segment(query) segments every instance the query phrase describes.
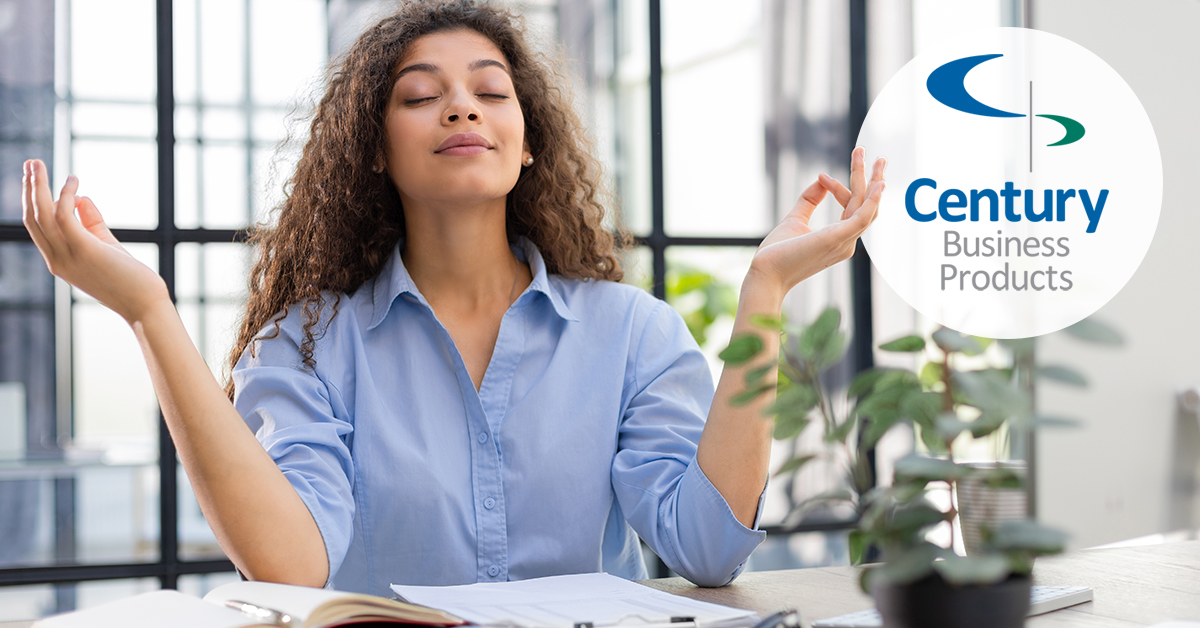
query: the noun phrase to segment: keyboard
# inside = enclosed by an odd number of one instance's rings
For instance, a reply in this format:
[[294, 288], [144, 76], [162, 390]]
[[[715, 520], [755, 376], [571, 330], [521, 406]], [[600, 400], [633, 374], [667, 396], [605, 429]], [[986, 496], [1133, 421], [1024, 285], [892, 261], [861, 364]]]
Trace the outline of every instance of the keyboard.
[[[1027, 617], [1046, 613], [1093, 600], [1093, 591], [1090, 587], [1076, 586], [1054, 586], [1034, 585], [1031, 591], [1031, 605]], [[870, 609], [813, 622], [813, 628], [879, 628], [883, 625], [879, 613], [874, 609]]]

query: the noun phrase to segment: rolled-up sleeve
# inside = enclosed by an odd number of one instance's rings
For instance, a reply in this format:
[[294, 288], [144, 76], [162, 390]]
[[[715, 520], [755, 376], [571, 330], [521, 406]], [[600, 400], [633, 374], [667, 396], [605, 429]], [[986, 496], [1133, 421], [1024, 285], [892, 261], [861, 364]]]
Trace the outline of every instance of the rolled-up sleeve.
[[[749, 555], [763, 540], [766, 533], [744, 526], [696, 463], [696, 450], [714, 393], [708, 363], [676, 311], [660, 300], [651, 311], [634, 353], [629, 399], [621, 423], [617, 451], [612, 468], [613, 488], [630, 524], [670, 568], [699, 586], [722, 586], [732, 581], [742, 570]], [[761, 515], [764, 491], [757, 511]]]
[[299, 495], [312, 515], [324, 540], [329, 562], [329, 578], [333, 578], [344, 560], [352, 539], [354, 510], [353, 489], [353, 466], [349, 446], [353, 427], [347, 420], [341, 397], [336, 388], [311, 371], [304, 370], [297, 342], [282, 328], [277, 337], [256, 341], [255, 356], [247, 349], [231, 373], [235, 386], [234, 405]]

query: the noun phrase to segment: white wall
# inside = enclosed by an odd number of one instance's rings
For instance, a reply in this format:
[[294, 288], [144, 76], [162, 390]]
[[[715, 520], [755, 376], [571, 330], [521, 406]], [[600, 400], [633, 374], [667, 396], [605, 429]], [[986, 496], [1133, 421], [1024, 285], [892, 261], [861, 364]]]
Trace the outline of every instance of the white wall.
[[[1200, 448], [1194, 424], [1180, 432], [1182, 420], [1195, 421], [1195, 415], [1179, 417], [1174, 394], [1183, 386], [1200, 385], [1200, 252], [1195, 242], [1200, 229], [1200, 205], [1196, 188], [1200, 181], [1200, 69], [1200, 0], [1034, 0], [1032, 26], [1067, 38], [1086, 47], [1109, 63], [1137, 93], [1153, 124], [1162, 153], [1164, 195], [1156, 236], [1138, 272], [1118, 295], [1096, 314], [1125, 333], [1126, 347], [1114, 350], [1094, 348], [1056, 334], [1046, 337], [1039, 346], [1041, 362], [1073, 364], [1089, 376], [1091, 387], [1083, 392], [1045, 384], [1039, 392], [1039, 407], [1048, 414], [1076, 416], [1087, 423], [1079, 430], [1043, 431], [1039, 437], [1040, 519], [1071, 531], [1076, 548], [1160, 532], [1179, 524], [1178, 518], [1168, 522], [1171, 503], [1188, 497], [1170, 491], [1172, 466], [1180, 467], [1178, 447]], [[1195, 463], [1188, 461], [1186, 472], [1195, 478]]]

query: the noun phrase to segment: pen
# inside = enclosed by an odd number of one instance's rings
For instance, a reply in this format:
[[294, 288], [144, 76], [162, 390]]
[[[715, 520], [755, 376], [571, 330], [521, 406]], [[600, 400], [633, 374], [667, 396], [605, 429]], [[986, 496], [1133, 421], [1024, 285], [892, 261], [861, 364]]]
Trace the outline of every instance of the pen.
[[795, 609], [785, 609], [766, 617], [752, 628], [800, 628], [800, 623], [799, 612]]
[[246, 615], [261, 621], [268, 621], [272, 623], [287, 627], [294, 626], [293, 619], [289, 614], [279, 611], [259, 606], [246, 602], [238, 600], [227, 600], [222, 603], [227, 607], [232, 608], [241, 612]]
[[[672, 616], [668, 622], [637, 624], [627, 624], [631, 628], [698, 628], [695, 617], [687, 616]], [[607, 626], [617, 626], [621, 624], [601, 624], [598, 626], [593, 622], [575, 622], [573, 628], [604, 628]]]

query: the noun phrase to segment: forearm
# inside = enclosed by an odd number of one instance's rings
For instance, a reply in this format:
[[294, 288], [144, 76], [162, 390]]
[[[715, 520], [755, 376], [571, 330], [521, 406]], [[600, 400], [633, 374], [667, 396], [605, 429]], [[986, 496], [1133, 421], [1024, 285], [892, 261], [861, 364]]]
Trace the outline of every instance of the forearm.
[[329, 566], [322, 537], [307, 507], [236, 411], [189, 338], [173, 304], [164, 300], [131, 324], [144, 353], [165, 420], [202, 511], [222, 547], [246, 577], [322, 587], [327, 579]]
[[[752, 272], [744, 282], [732, 336], [753, 333], [762, 339], [764, 348], [755, 359], [737, 366], [724, 365], [697, 452], [697, 461], [704, 473], [724, 498], [740, 522], [747, 527], [753, 527], [759, 501], [769, 470], [773, 421], [762, 413], [774, 402], [775, 393], [773, 388], [744, 405], [732, 406], [731, 399], [746, 390], [745, 375], [756, 368], [777, 363], [779, 352], [779, 333], [754, 326], [750, 318], [755, 315], [779, 317], [784, 292], [755, 277]], [[776, 371], [770, 368], [762, 383], [776, 382]]]

